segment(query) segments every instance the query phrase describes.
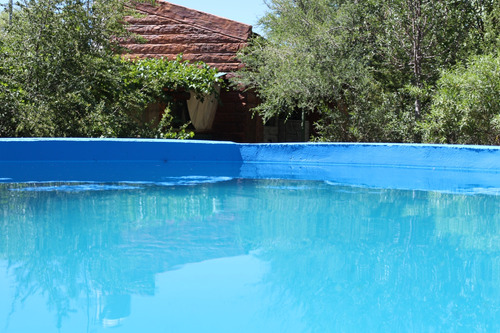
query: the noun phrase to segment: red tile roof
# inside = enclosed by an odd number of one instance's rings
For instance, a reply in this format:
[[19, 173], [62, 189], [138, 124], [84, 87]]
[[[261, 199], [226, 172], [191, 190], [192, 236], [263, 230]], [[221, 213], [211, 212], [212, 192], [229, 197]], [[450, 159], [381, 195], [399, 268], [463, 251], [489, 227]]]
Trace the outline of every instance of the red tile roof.
[[144, 15], [139, 18], [135, 17], [127, 17], [126, 20], [129, 24], [128, 29], [132, 32], [143, 37], [146, 41], [144, 43], [127, 41], [122, 44], [130, 50], [128, 56], [132, 58], [161, 57], [172, 59], [182, 52], [184, 60], [195, 61], [202, 61], [224, 72], [234, 72], [242, 65], [235, 57], [237, 52], [246, 45], [252, 34], [252, 26], [203, 12], [170, 3], [166, 1], [157, 0], [155, 5], [141, 3], [136, 5], [137, 12]]

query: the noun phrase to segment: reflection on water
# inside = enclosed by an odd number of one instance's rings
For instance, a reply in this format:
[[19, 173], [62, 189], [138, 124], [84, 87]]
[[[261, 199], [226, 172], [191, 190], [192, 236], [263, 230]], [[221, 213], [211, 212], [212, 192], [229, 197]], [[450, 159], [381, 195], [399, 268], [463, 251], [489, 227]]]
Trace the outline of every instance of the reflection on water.
[[444, 193], [357, 188], [319, 182], [272, 180], [221, 180], [217, 183], [111, 184], [43, 184], [0, 184], [0, 332], [101, 332], [113, 327], [116, 332], [176, 332], [197, 331], [240, 332], [480, 331], [499, 331], [500, 325], [500, 197], [493, 195], [456, 195]]

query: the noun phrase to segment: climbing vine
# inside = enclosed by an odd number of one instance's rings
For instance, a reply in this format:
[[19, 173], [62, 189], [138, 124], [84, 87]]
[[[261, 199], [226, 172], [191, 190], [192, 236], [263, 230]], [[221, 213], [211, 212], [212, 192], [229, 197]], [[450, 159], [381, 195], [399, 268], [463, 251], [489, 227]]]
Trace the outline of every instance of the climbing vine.
[[215, 84], [221, 84], [222, 80], [217, 69], [213, 68], [202, 62], [193, 63], [183, 60], [182, 55], [178, 55], [176, 59], [170, 61], [163, 58], [152, 58], [136, 60], [125, 60], [129, 68], [125, 77], [125, 82], [128, 87], [134, 89], [139, 89], [145, 98], [150, 98], [149, 103], [155, 99], [160, 99], [168, 102], [168, 91], [192, 91], [196, 93], [197, 97], [201, 98], [205, 95], [216, 93]]
[[136, 60], [124, 60], [128, 69], [124, 78], [127, 89], [137, 94], [136, 99], [140, 102], [138, 106], [138, 110], [143, 110], [147, 104], [156, 103], [163, 103], [166, 107], [159, 123], [150, 123], [143, 131], [143, 136], [153, 137], [186, 139], [194, 136], [194, 133], [187, 130], [188, 123], [176, 129], [172, 129], [173, 117], [171, 113], [174, 101], [173, 95], [178, 92], [187, 92], [194, 93], [196, 97], [202, 100], [207, 95], [217, 94], [216, 85], [222, 84], [222, 80], [217, 69], [210, 67], [206, 64], [201, 62], [193, 63], [184, 60], [180, 54], [176, 59], [171, 61], [161, 58], [152, 58]]

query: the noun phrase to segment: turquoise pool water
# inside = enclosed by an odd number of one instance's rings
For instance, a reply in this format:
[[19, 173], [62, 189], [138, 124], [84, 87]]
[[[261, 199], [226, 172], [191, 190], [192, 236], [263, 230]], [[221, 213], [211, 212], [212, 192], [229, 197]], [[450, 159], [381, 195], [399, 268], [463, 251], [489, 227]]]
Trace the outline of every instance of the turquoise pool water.
[[0, 332], [386, 332], [500, 332], [500, 196], [495, 191], [469, 192], [401, 190], [346, 185], [325, 181], [247, 179], [205, 176], [164, 178], [161, 182], [72, 182], [0, 183]]

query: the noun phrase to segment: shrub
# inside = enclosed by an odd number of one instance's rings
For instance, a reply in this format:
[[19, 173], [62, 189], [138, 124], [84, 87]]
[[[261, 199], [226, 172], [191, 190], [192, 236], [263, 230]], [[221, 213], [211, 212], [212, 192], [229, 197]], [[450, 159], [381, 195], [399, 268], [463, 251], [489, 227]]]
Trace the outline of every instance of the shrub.
[[437, 90], [432, 102], [431, 111], [422, 124], [424, 142], [459, 144], [483, 144], [496, 145], [500, 143], [500, 56], [485, 55], [472, 57], [466, 64], [457, 65], [454, 69], [443, 72], [437, 86]]

